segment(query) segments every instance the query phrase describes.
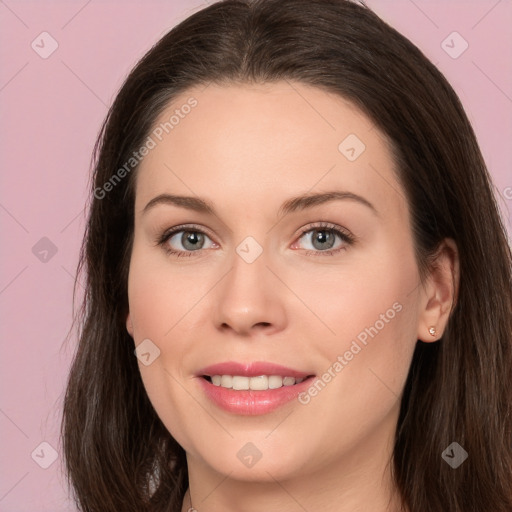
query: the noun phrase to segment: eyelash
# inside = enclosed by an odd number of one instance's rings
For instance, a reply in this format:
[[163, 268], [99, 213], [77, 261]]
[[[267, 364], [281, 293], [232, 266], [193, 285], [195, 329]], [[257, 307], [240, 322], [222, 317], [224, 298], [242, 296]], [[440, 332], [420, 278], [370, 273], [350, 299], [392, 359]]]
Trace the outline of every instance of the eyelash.
[[[307, 233], [311, 231], [328, 231], [339, 236], [343, 242], [349, 246], [355, 242], [355, 237], [347, 231], [340, 227], [330, 223], [324, 222], [319, 222], [306, 228], [299, 233], [297, 240], [301, 238]], [[209, 237], [211, 236], [197, 225], [180, 225], [164, 232], [157, 240], [157, 245], [162, 246], [174, 235], [179, 232], [184, 231], [195, 233], [200, 233]], [[346, 245], [335, 249], [331, 249], [324, 251], [318, 251], [306, 250], [305, 253], [308, 256], [332, 256], [346, 249]], [[164, 247], [166, 253], [171, 256], [182, 257], [192, 257], [195, 252], [199, 253], [202, 249], [195, 251], [179, 251]]]

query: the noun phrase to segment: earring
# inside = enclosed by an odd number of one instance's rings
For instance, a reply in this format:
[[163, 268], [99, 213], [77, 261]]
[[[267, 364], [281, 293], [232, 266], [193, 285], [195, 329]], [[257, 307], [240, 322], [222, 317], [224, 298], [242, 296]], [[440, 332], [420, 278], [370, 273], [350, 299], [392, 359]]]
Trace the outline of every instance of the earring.
[[429, 328], [429, 332], [434, 338], [436, 335], [436, 330], [434, 326], [432, 326]]

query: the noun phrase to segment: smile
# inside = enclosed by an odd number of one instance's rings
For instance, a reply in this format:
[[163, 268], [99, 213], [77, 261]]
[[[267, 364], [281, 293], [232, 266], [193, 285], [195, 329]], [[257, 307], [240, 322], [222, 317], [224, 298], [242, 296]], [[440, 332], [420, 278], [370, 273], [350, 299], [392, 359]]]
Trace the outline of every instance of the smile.
[[311, 373], [291, 369], [280, 365], [262, 362], [250, 363], [242, 363], [226, 362], [204, 368], [196, 374], [200, 387], [208, 399], [216, 406], [230, 413], [245, 415], [260, 415], [269, 413], [285, 405], [294, 399], [310, 385], [315, 376]]

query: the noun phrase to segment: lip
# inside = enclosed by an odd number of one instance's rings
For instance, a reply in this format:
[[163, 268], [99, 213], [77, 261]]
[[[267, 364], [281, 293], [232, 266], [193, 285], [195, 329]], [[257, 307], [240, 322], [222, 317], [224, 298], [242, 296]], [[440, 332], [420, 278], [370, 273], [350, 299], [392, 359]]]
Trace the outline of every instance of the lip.
[[[315, 377], [311, 372], [304, 372], [273, 363], [261, 362], [245, 363], [225, 362], [203, 368], [197, 374], [199, 385], [209, 400], [225, 411], [235, 414], [253, 416], [267, 414], [290, 402], [309, 387]], [[300, 383], [290, 386], [283, 386], [277, 389], [259, 390], [233, 390], [214, 385], [203, 377], [214, 375], [235, 375], [251, 377], [262, 375], [274, 375], [287, 376], [305, 379]]]

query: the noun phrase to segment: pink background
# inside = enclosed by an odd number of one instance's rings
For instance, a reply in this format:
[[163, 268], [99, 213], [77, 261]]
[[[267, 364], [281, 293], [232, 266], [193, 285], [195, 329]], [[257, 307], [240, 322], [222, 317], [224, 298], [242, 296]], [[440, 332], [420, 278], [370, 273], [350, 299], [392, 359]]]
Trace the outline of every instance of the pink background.
[[[1, 175], [0, 212], [3, 259], [0, 269], [0, 298], [2, 337], [0, 384], [0, 429], [1, 435], [0, 512], [74, 511], [65, 489], [58, 433], [64, 385], [76, 339], [63, 343], [71, 321], [72, 288], [80, 241], [84, 230], [84, 212], [91, 151], [102, 120], [125, 75], [154, 42], [177, 23], [206, 4], [197, 0], [109, 1], [4, 1], [0, 3], [0, 96], [3, 170]], [[512, 31], [512, 3], [508, 0], [439, 1], [427, 0], [367, 0], [370, 7], [422, 49], [443, 72], [458, 93], [475, 130], [495, 184], [507, 228], [511, 233], [512, 187]], [[467, 50], [455, 60], [446, 53], [440, 44], [455, 30], [470, 44]], [[41, 58], [30, 46], [46, 30], [58, 43], [58, 49], [46, 59]], [[57, 252], [44, 263], [32, 252], [33, 246], [45, 236], [57, 247]], [[47, 441], [60, 455], [46, 470], [38, 464], [51, 462], [51, 449], [39, 444]]]

